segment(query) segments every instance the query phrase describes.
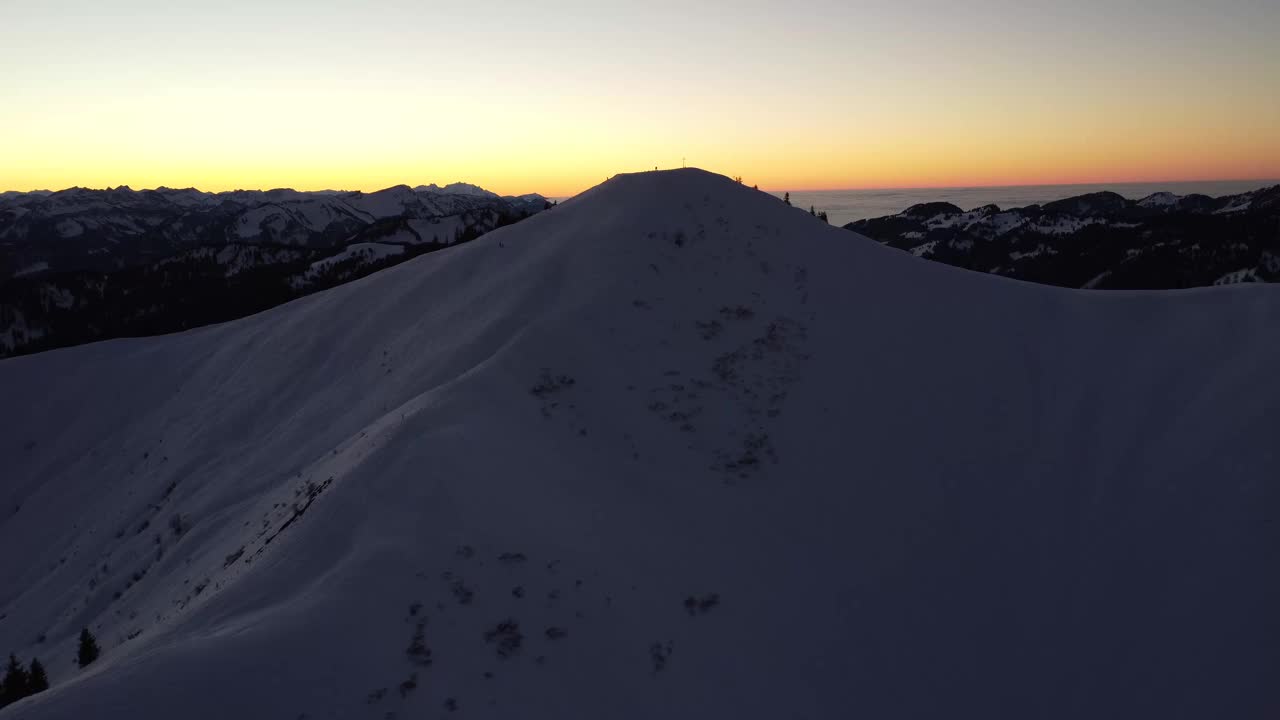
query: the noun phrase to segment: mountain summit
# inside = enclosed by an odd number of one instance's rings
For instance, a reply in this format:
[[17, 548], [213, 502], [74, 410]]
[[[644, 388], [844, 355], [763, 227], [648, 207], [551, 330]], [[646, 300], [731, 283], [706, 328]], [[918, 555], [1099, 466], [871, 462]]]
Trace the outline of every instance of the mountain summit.
[[[439, 716], [553, 718], [1259, 717], [1280, 704], [1274, 430], [1279, 422], [1280, 287], [1224, 287], [1182, 292], [1089, 294], [961, 271], [878, 245], [717, 175], [683, 170], [621, 176], [521, 223], [244, 319], [169, 336], [111, 341], [0, 361], [0, 454], [0, 651], [41, 657], [53, 687], [0, 711], [0, 718], [367, 718]], [[81, 627], [97, 635], [102, 657], [82, 671], [72, 663]]]

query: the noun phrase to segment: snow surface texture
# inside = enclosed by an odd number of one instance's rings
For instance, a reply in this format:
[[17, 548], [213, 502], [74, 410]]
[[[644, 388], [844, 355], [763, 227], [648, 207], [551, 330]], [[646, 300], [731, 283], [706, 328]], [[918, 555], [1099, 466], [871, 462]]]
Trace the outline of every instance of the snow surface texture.
[[[966, 272], [878, 245], [717, 175], [686, 170], [621, 176], [518, 225], [241, 320], [164, 337], [111, 341], [0, 361], [1, 540], [0, 651], [41, 657], [54, 687], [0, 711], [0, 718], [861, 718], [1263, 718], [1280, 709], [1280, 549], [1276, 520], [1280, 287], [1248, 285], [1161, 293], [1070, 291]], [[105, 652], [87, 671], [73, 668], [75, 637], [83, 625], [94, 630]]]

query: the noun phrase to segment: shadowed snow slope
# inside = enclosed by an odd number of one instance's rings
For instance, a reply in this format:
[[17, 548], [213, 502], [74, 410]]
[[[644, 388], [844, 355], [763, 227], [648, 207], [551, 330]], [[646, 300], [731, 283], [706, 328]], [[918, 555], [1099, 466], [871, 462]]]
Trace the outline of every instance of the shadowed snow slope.
[[[242, 320], [170, 336], [106, 342], [1, 361], [0, 651], [41, 657], [53, 689], [0, 711], [1, 718], [398, 718], [443, 716], [549, 718], [1266, 717], [1280, 710], [1280, 599], [1276, 435], [1280, 422], [1280, 287], [1220, 288], [1171, 293], [1079, 292], [1029, 285], [933, 264], [878, 245], [714, 174], [688, 170], [621, 176], [518, 225]], [[75, 636], [84, 625], [97, 633], [104, 656], [83, 672], [74, 667]]]

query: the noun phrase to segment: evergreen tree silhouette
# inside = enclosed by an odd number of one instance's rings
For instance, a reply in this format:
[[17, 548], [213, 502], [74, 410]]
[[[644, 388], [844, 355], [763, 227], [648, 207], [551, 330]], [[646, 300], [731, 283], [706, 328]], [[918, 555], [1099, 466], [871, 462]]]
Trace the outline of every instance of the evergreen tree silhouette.
[[27, 688], [29, 694], [35, 694], [48, 689], [49, 684], [46, 672], [43, 666], [38, 659], [32, 658], [27, 675]]
[[815, 206], [811, 205], [810, 212], [811, 216], [816, 216]]
[[791, 205], [790, 197], [789, 192], [785, 192], [787, 193], [784, 193], [784, 203], [789, 206]]
[[97, 659], [100, 653], [99, 647], [94, 637], [87, 628], [83, 628], [79, 638], [79, 645], [77, 658], [79, 667], [83, 668], [90, 664]]
[[15, 655], [11, 654], [4, 678], [0, 683], [0, 705], [7, 705], [17, 701], [28, 695], [28, 677], [26, 671], [19, 662]]

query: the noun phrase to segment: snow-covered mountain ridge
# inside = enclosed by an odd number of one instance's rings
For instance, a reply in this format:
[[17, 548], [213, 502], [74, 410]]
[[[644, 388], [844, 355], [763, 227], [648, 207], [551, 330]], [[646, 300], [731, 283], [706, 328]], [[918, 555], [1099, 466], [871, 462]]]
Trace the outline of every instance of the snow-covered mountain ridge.
[[[0, 545], [23, 551], [0, 553], [0, 651], [42, 659], [54, 687], [0, 711], [0, 718], [814, 717], [1263, 717], [1279, 705], [1276, 455], [1279, 288], [1258, 285], [1159, 293], [1072, 291], [964, 272], [879, 246], [717, 175], [685, 170], [622, 176], [516, 225], [240, 320], [168, 336], [110, 341], [0, 361], [0, 454]], [[103, 656], [82, 672], [71, 661], [82, 626], [98, 635]]]
[[1280, 185], [1241, 194], [1214, 198], [1203, 195], [1180, 196], [1160, 192], [1137, 201], [1104, 191], [1044, 204], [1004, 210], [992, 204], [967, 211], [948, 203], [924, 203], [896, 215], [853, 222], [844, 227], [921, 257], [994, 274], [1067, 287], [1114, 289], [1164, 289], [1244, 282], [1274, 282], [1280, 280]]
[[549, 207], [542, 196], [503, 197], [459, 182], [444, 188], [398, 186], [374, 193], [304, 193], [291, 190], [242, 191], [214, 194], [190, 190], [133, 191], [126, 188], [25, 194], [0, 201], [0, 357], [109, 338], [170, 332], [239, 317], [457, 242], [464, 241]]
[[101, 271], [141, 265], [194, 247], [238, 243], [322, 247], [331, 247], [373, 223], [392, 218], [442, 218], [483, 210], [532, 213], [545, 207], [545, 199], [538, 195], [502, 197], [471, 184], [455, 183], [444, 187], [400, 185], [375, 192], [306, 192], [287, 189], [202, 192], [193, 188], [134, 191], [127, 187], [98, 190], [74, 188], [56, 192], [8, 193], [0, 196], [0, 279], [25, 274], [34, 266], [38, 272]]

